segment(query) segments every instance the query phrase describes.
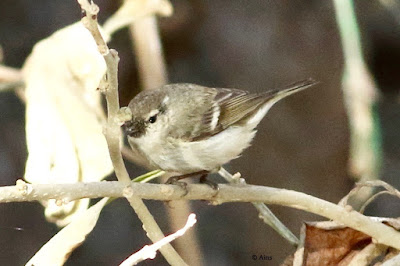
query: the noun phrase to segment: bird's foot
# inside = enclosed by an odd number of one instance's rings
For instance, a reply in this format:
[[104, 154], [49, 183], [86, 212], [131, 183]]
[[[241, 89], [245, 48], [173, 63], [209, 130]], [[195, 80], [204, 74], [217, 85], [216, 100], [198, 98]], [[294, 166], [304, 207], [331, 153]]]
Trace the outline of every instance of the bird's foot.
[[181, 176], [173, 176], [169, 178], [168, 179], [165, 183], [166, 184], [170, 184], [179, 186], [186, 192], [181, 196], [183, 197], [187, 195], [188, 194], [187, 183], [179, 180], [182, 179]]
[[208, 174], [203, 174], [200, 178], [199, 182], [203, 184], [205, 184], [212, 188], [213, 190], [218, 192], [219, 191], [219, 187], [217, 183], [208, 179], [207, 178]]
[[172, 184], [177, 185], [184, 189], [186, 193], [183, 196], [187, 195], [188, 191], [187, 187], [187, 183], [180, 181], [182, 179], [195, 176], [199, 176], [200, 174], [200, 183], [206, 184], [218, 193], [219, 189], [218, 184], [214, 182], [207, 179], [209, 172], [204, 170], [202, 171], [196, 172], [188, 174], [170, 177], [166, 182], [166, 184]]

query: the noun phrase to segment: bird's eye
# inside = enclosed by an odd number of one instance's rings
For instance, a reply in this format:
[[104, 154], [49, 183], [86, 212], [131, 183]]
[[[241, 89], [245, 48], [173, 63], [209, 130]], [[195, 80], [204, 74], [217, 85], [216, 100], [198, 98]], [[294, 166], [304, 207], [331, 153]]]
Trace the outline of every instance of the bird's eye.
[[150, 122], [148, 123], [155, 123], [157, 119], [157, 114], [152, 116], [151, 116], [148, 121]]

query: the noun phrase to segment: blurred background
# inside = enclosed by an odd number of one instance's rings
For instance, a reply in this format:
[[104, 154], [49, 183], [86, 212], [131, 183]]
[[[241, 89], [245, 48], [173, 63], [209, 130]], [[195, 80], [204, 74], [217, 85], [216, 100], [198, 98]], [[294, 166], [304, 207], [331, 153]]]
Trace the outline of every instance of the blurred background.
[[[318, 85], [284, 100], [275, 105], [261, 123], [253, 145], [243, 153], [242, 157], [230, 163], [226, 168], [232, 172], [239, 171], [248, 183], [296, 190], [333, 202], [338, 202], [355, 184], [348, 171], [349, 143], [348, 121], [342, 97], [341, 82], [343, 70], [343, 54], [332, 1], [235, 1], [177, 0], [172, 2], [175, 10], [172, 17], [159, 19], [160, 28], [170, 82], [189, 82], [207, 86], [237, 88], [255, 92], [284, 86], [309, 77], [321, 81]], [[381, 93], [377, 108], [380, 119], [383, 144], [383, 162], [381, 178], [399, 189], [400, 157], [400, 110], [399, 99], [400, 24], [398, 19], [378, 1], [355, 1], [365, 58]], [[259, 219], [257, 211], [248, 203], [233, 203], [213, 206], [198, 200], [190, 204], [199, 219], [193, 230], [198, 239], [203, 263], [207, 265], [243, 265], [251, 263], [253, 254], [273, 257], [267, 265], [277, 265], [296, 249]], [[55, 31], [80, 19], [80, 8], [76, 2], [62, 0], [44, 1], [2, 0], [0, 4], [0, 44], [3, 50], [3, 64], [20, 69], [36, 42], [47, 37]], [[96, 227], [81, 247], [74, 251], [66, 265], [116, 265], [134, 251], [149, 243], [139, 221], [126, 200], [120, 198], [105, 208]], [[0, 265], [23, 265], [49, 239], [58, 231], [56, 226], [47, 222], [43, 216], [43, 207], [38, 203], [12, 203], [0, 205]], [[13, 92], [0, 92], [0, 185], [14, 185], [16, 180], [23, 177], [27, 155], [24, 125], [24, 105]], [[121, 58], [119, 70], [121, 106], [125, 106], [140, 89], [135, 58], [127, 30], [121, 30], [113, 36], [110, 46], [118, 51]], [[274, 213], [298, 236], [303, 221], [321, 220], [320, 217], [289, 208], [270, 206]], [[367, 208], [367, 215], [397, 217], [400, 213], [400, 201], [389, 196], [383, 196]], [[147, 205], [166, 235], [174, 231], [169, 226], [169, 213], [180, 210], [165, 203], [148, 201]], [[120, 2], [99, 0], [101, 22], [115, 12]], [[128, 163], [128, 169], [132, 177], [145, 173], [144, 169]], [[141, 263], [145, 265], [162, 265], [167, 263], [159, 254], [155, 260]], [[189, 262], [193, 259], [186, 254], [184, 258]], [[182, 217], [181, 226], [187, 217]], [[185, 235], [180, 241], [185, 242]]]

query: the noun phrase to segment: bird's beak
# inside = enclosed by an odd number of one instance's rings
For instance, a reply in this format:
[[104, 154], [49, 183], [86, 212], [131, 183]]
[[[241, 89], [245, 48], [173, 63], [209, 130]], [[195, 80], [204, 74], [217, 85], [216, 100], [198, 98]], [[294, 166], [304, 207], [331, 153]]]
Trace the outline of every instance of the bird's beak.
[[125, 131], [127, 135], [136, 138], [142, 136], [145, 132], [145, 125], [143, 121], [134, 119], [132, 120], [126, 121], [122, 126], [122, 127]]

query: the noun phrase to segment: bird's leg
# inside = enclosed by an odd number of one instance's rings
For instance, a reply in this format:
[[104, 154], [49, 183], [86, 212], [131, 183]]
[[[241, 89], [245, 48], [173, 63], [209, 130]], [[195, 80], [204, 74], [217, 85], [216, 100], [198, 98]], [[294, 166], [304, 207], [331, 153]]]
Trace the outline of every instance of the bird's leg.
[[205, 170], [201, 171], [200, 171], [192, 173], [182, 175], [174, 176], [170, 177], [166, 182], [166, 184], [174, 184], [178, 182], [179, 182], [179, 180], [195, 176], [202, 175], [207, 175], [209, 172]]
[[178, 185], [187, 190], [186, 188], [187, 184], [184, 182], [178, 180], [180, 180], [186, 178], [200, 175], [200, 183], [204, 183], [208, 185], [215, 190], [218, 190], [218, 185], [214, 182], [211, 181], [206, 179], [207, 175], [208, 177], [209, 171], [204, 170], [196, 172], [182, 175], [177, 176], [173, 176], [169, 178], [166, 182], [166, 184], [174, 184]]
[[207, 184], [209, 186], [214, 190], [217, 191], [219, 190], [219, 188], [218, 184], [213, 181], [207, 179], [208, 173], [208, 172], [206, 173], [201, 175], [199, 181], [199, 182], [203, 184]]

